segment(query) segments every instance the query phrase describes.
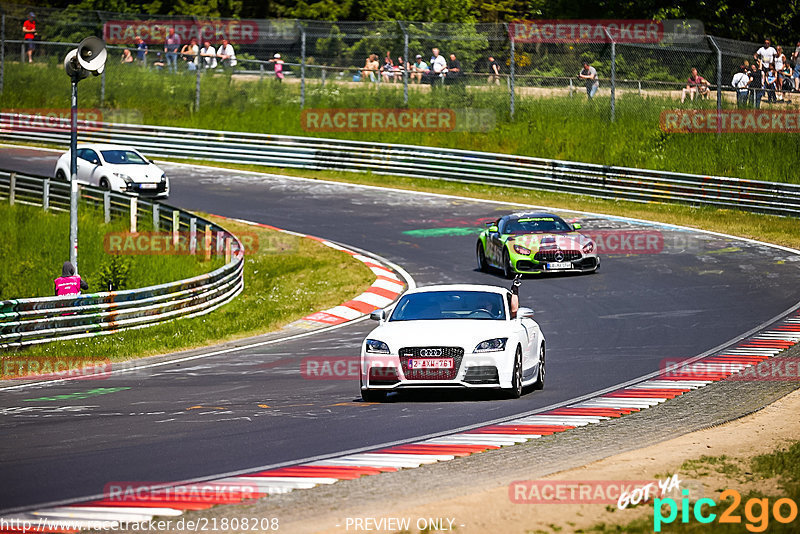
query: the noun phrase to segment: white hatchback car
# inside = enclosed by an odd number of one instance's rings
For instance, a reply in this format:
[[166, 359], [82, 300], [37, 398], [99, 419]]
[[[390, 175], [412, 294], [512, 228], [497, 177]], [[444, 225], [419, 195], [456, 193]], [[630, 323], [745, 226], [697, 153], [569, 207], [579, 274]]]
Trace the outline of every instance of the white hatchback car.
[[524, 386], [543, 387], [545, 375], [545, 340], [538, 324], [532, 319], [533, 310], [521, 307], [514, 318], [510, 310], [511, 293], [508, 289], [485, 285], [440, 285], [413, 289], [404, 294], [390, 312], [382, 309], [372, 313], [371, 318], [380, 322], [379, 326], [369, 333], [362, 345], [360, 365], [360, 381], [362, 398], [368, 401], [379, 400], [389, 391], [401, 388], [488, 388], [501, 389], [513, 398], [520, 397]]
[[[86, 144], [77, 146], [77, 179], [102, 188], [127, 193], [134, 193], [144, 197], [168, 198], [170, 185], [165, 172], [135, 149], [130, 147], [110, 144]], [[66, 151], [58, 160], [55, 170], [55, 179], [68, 182], [70, 174], [70, 151]]]

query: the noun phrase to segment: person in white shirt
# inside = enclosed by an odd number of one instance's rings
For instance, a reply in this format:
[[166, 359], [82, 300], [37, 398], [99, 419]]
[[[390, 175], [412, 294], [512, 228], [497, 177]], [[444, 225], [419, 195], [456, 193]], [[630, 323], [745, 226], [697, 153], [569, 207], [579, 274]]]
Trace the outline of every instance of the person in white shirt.
[[772, 47], [769, 39], [766, 39], [763, 46], [757, 50], [753, 57], [759, 62], [759, 68], [763, 71], [767, 72], [772, 65], [777, 54], [776, 50]]
[[747, 67], [743, 64], [737, 73], [733, 77], [731, 84], [736, 89], [737, 101], [737, 108], [743, 108], [747, 106], [748, 93], [749, 77], [747, 74]]
[[203, 60], [203, 67], [207, 69], [213, 69], [217, 67], [216, 51], [209, 41], [204, 41], [204, 46], [200, 50], [200, 55]]
[[227, 39], [223, 39], [222, 43], [217, 52], [217, 56], [221, 65], [225, 68], [231, 69], [236, 66], [237, 62], [234, 49]]
[[440, 50], [437, 48], [432, 48], [432, 56], [430, 61], [431, 71], [431, 85], [434, 86], [443, 82], [443, 77], [447, 71], [447, 63], [445, 58], [440, 54]]

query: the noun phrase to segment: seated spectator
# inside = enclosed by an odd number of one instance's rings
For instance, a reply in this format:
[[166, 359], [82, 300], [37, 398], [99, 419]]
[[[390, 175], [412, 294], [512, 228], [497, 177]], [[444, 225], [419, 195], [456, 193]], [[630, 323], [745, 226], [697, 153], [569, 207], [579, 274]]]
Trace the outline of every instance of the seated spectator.
[[123, 50], [121, 58], [121, 63], [124, 64], [133, 64], [134, 62], [134, 58], [130, 50], [126, 48], [126, 49]]
[[165, 64], [162, 52], [161, 53], [160, 51], [156, 53], [156, 57], [154, 62], [153, 63], [153, 67], [158, 71], [164, 70]]
[[364, 67], [362, 71], [362, 80], [368, 80], [376, 83], [378, 80], [378, 73], [379, 67], [377, 54], [372, 53], [366, 60]]
[[394, 64], [393, 71], [394, 73], [393, 82], [403, 79], [403, 74], [405, 70], [405, 62], [403, 56], [398, 56], [396, 63]]
[[410, 67], [410, 78], [412, 82], [416, 79], [416, 83], [421, 83], [423, 76], [429, 75], [430, 69], [428, 65], [423, 60], [421, 55], [417, 54], [414, 63]]
[[454, 53], [451, 53], [446, 72], [445, 79], [446, 83], [452, 85], [462, 83], [464, 80], [464, 74], [460, 62]]
[[215, 48], [211, 44], [209, 40], [204, 41], [204, 46], [200, 50], [200, 56], [202, 59], [202, 64], [203, 68], [209, 69], [213, 69], [217, 67], [217, 61], [216, 52]]
[[387, 56], [384, 59], [384, 63], [380, 69], [381, 75], [383, 82], [389, 82], [393, 81], [394, 73], [394, 65], [391, 57]]
[[709, 82], [699, 75], [696, 68], [692, 68], [690, 77], [688, 79], [686, 87], [682, 91], [681, 102], [682, 104], [685, 100], [688, 93], [692, 102], [698, 93], [699, 93], [701, 97], [708, 97]]
[[231, 71], [237, 64], [236, 55], [233, 47], [227, 39], [222, 39], [222, 43], [217, 52], [217, 56], [222, 67]]
[[186, 64], [189, 71], [194, 71], [198, 68], [199, 62], [199, 49], [196, 38], [192, 38], [188, 44], [183, 45], [181, 52], [181, 57]]

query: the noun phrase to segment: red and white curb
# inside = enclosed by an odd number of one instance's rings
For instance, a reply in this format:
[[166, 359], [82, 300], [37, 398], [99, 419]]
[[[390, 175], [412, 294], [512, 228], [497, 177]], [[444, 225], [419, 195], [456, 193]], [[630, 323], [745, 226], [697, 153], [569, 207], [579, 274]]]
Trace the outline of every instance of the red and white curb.
[[405, 290], [407, 284], [412, 288], [414, 283], [410, 276], [403, 280], [392, 269], [373, 257], [369, 257], [346, 247], [324, 239], [306, 234], [286, 230], [269, 225], [240, 219], [228, 219], [234, 221], [253, 226], [261, 227], [295, 236], [314, 240], [324, 245], [350, 255], [367, 266], [375, 274], [376, 278], [372, 285], [363, 293], [351, 300], [329, 309], [313, 313], [291, 324], [297, 326], [305, 326], [334, 325], [357, 319], [377, 309], [383, 308], [394, 302]]
[[[680, 372], [665, 370], [645, 380], [571, 404], [515, 419], [416, 442], [391, 446], [376, 450], [191, 484], [195, 487], [251, 488], [252, 492], [199, 492], [178, 498], [154, 492], [125, 499], [98, 499], [77, 504], [47, 508], [0, 518], [0, 533], [25, 534], [24, 525], [39, 527], [39, 532], [76, 532], [83, 529], [113, 528], [122, 523], [149, 521], [154, 517], [180, 516], [186, 510], [204, 510], [216, 505], [244, 503], [251, 499], [372, 475], [444, 461], [523, 442], [629, 414], [661, 403], [708, 384], [747, 370], [800, 343], [800, 312], [796, 311], [771, 328], [715, 354], [694, 360]], [[20, 528], [7, 528], [16, 524]]]

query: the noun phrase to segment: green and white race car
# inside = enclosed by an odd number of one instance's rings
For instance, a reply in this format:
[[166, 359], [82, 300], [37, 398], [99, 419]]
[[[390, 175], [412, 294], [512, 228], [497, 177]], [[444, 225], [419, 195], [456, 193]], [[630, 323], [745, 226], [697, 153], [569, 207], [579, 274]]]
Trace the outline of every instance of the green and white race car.
[[478, 266], [481, 271], [488, 271], [490, 267], [501, 269], [507, 278], [511, 278], [516, 273], [577, 272], [594, 272], [599, 268], [600, 260], [596, 251], [597, 247], [593, 240], [577, 231], [581, 228], [579, 224], [570, 225], [558, 216], [548, 213], [517, 213], [504, 216], [493, 222], [487, 223], [488, 227], [480, 233], [477, 244], [477, 258]]

